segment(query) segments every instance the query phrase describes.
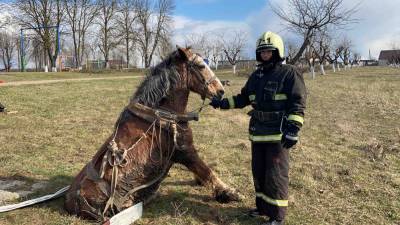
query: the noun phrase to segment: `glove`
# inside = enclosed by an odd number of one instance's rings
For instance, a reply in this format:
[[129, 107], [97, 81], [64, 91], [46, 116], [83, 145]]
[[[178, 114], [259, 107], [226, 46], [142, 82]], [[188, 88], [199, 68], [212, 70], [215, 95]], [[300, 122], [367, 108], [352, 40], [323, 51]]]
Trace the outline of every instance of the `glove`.
[[215, 109], [220, 108], [222, 100], [221, 100], [214, 98], [213, 98], [209, 104], [210, 105]]
[[298, 137], [299, 127], [294, 124], [289, 122], [287, 125], [285, 130], [283, 134], [281, 142], [283, 147], [288, 149], [294, 146], [298, 141]]
[[214, 108], [216, 109], [218, 108], [225, 109], [229, 109], [230, 107], [229, 108], [229, 103], [228, 99], [224, 98], [225, 99], [220, 100], [216, 98], [213, 98], [209, 104], [210, 105]]

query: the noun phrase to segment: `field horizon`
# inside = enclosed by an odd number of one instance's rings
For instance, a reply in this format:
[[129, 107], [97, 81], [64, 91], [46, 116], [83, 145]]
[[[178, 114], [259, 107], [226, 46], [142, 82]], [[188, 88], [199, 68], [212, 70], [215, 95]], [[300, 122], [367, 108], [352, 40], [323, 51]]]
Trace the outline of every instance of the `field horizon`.
[[[304, 74], [308, 91], [308, 98], [304, 128], [301, 132], [299, 144], [290, 153], [291, 161], [287, 225], [302, 224], [400, 224], [400, 69], [387, 67], [360, 67], [334, 73], [330, 71], [325, 75], [312, 80], [308, 73]], [[117, 117], [142, 79], [111, 79], [59, 83], [0, 87], [0, 100], [13, 114], [0, 114], [0, 182], [22, 181], [19, 189], [5, 189], [9, 191], [31, 191], [22, 198], [9, 203], [41, 196], [55, 191], [69, 184], [78, 171], [86, 164], [111, 133]], [[247, 131], [249, 108], [222, 111], [208, 107], [201, 113], [199, 122], [191, 123], [197, 148], [201, 156], [214, 170], [222, 180], [238, 190], [245, 197], [242, 202], [220, 204], [213, 200], [210, 189], [197, 185], [189, 171], [181, 165], [174, 165], [159, 189], [159, 197], [145, 207], [143, 218], [134, 224], [169, 224], [173, 225], [196, 224], [243, 224], [254, 225], [262, 223], [261, 219], [246, 217], [245, 212], [254, 207], [254, 194], [251, 172], [251, 154]], [[0, 224], [68, 224], [83, 225], [92, 223], [67, 214], [63, 208], [63, 197], [54, 201], [6, 213], [0, 213]], [[84, 78], [87, 74], [63, 73], [57, 78], [57, 74], [17, 74], [0, 77], [8, 82], [47, 79], [57, 79]], [[220, 80], [230, 80], [231, 86], [226, 87], [226, 97], [238, 93], [246, 80], [246, 76], [234, 76], [228, 71], [215, 71]], [[197, 94], [190, 94], [189, 111], [201, 105], [201, 99]], [[126, 76], [126, 73], [112, 73], [103, 76]], [[101, 73], [94, 76], [101, 77]]]

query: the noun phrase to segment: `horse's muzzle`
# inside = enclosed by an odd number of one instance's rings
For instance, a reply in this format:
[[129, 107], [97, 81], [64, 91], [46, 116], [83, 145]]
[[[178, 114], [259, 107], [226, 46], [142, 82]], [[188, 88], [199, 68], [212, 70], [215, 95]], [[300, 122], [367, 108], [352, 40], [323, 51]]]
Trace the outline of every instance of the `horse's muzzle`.
[[224, 90], [219, 90], [218, 89], [217, 94], [215, 97], [216, 99], [221, 100], [224, 94]]

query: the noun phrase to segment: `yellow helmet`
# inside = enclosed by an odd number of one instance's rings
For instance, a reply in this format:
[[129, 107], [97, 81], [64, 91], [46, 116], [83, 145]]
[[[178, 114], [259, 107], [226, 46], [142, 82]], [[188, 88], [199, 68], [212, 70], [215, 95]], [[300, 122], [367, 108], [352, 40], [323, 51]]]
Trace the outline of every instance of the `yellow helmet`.
[[272, 32], [268, 31], [263, 33], [257, 41], [256, 44], [256, 55], [257, 61], [262, 61], [260, 55], [259, 57], [259, 52], [264, 49], [271, 50], [276, 50], [278, 53], [279, 57], [283, 60], [284, 56], [284, 46], [282, 38], [278, 35]]

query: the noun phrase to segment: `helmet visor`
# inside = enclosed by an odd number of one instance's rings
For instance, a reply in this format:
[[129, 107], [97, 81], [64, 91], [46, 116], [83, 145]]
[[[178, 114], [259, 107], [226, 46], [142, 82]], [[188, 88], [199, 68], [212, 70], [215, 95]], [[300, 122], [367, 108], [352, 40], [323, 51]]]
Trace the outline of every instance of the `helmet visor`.
[[263, 46], [259, 46], [256, 50], [256, 52], [260, 52], [265, 50], [269, 50], [274, 51], [272, 50], [277, 50], [277, 48], [272, 46], [265, 45]]

